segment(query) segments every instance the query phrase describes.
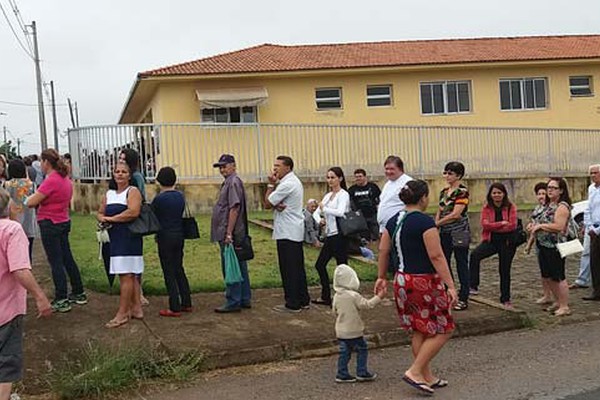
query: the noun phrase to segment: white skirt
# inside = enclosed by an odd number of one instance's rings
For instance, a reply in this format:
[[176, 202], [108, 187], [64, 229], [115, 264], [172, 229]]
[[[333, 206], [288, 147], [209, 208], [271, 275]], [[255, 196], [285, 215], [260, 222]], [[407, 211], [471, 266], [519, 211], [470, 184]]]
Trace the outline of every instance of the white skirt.
[[119, 274], [139, 274], [143, 273], [144, 267], [144, 263], [143, 256], [110, 256], [110, 273], [118, 275]]

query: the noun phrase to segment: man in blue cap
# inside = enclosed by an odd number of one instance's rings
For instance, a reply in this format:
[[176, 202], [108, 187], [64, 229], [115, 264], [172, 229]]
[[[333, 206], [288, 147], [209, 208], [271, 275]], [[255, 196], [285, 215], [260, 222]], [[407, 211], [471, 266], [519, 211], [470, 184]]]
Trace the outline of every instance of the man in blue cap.
[[[225, 270], [223, 252], [226, 245], [240, 242], [246, 234], [247, 216], [246, 198], [242, 180], [237, 175], [234, 155], [223, 154], [212, 167], [218, 168], [225, 180], [222, 184], [218, 199], [213, 209], [211, 224], [211, 241], [219, 243], [221, 251], [221, 262], [224, 275]], [[247, 261], [239, 261], [243, 283], [226, 284], [226, 301], [224, 305], [213, 310], [218, 313], [240, 312], [242, 308], [251, 308], [251, 294]]]

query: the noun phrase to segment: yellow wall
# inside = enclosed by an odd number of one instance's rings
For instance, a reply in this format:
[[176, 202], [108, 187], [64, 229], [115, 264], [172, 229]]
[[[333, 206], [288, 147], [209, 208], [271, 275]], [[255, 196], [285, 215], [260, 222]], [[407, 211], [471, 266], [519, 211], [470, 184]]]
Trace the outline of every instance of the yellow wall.
[[[571, 66], [501, 67], [490, 66], [477, 69], [432, 69], [425, 71], [404, 71], [381, 73], [365, 73], [348, 75], [294, 76], [283, 77], [207, 80], [160, 83], [153, 99], [155, 122], [200, 122], [200, 111], [194, 90], [199, 89], [210, 89], [264, 86], [269, 94], [268, 104], [259, 107], [259, 122], [266, 123], [378, 124], [472, 126], [596, 128], [600, 125], [600, 104], [597, 96], [572, 98], [569, 93], [568, 77], [576, 75], [592, 75], [593, 83], [600, 84], [600, 64], [583, 64]], [[471, 80], [472, 113], [457, 115], [422, 115], [420, 111], [419, 82], [440, 80]], [[548, 91], [547, 110], [500, 111], [499, 78], [546, 77], [548, 81]], [[343, 110], [316, 111], [314, 90], [318, 87], [342, 87]], [[366, 107], [366, 86], [374, 84], [393, 84], [393, 105], [389, 107]]]

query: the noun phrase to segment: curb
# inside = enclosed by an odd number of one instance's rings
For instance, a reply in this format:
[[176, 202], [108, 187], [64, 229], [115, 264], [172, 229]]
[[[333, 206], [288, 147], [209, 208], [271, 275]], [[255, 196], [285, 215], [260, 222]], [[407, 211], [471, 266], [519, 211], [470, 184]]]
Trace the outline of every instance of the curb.
[[[298, 342], [294, 343], [290, 342], [261, 347], [217, 352], [205, 354], [206, 370], [280, 361], [329, 356], [338, 353], [338, 345], [335, 339]], [[496, 333], [507, 331], [528, 328], [531, 322], [524, 311], [514, 311], [505, 313], [501, 318], [496, 317], [482, 318], [472, 321], [462, 321], [458, 326], [452, 338], [458, 338]], [[398, 328], [389, 331], [364, 335], [371, 349], [375, 349], [410, 344], [410, 338], [406, 331]]]

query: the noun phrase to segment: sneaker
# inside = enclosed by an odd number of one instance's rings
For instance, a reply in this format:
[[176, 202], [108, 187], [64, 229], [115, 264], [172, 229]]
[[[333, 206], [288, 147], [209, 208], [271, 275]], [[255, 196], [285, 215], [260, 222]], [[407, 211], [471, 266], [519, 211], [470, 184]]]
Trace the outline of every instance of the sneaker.
[[310, 308], [310, 304], [304, 304], [306, 305], [302, 305], [301, 308], [303, 310], [309, 310]]
[[376, 373], [368, 373], [365, 375], [358, 375], [356, 376], [356, 380], [360, 382], [366, 382], [375, 380], [378, 376], [378, 374]]
[[72, 304], [74, 303], [80, 305], [84, 305], [88, 303], [88, 299], [86, 293], [84, 292], [80, 294], [70, 294], [68, 297], [69, 302]]
[[278, 305], [274, 307], [273, 306], [273, 310], [277, 312], [286, 313], [300, 313], [302, 309], [303, 308], [296, 309], [288, 308], [287, 306], [283, 305]]
[[347, 376], [336, 376], [335, 381], [337, 383], [353, 383], [357, 381], [357, 378], [353, 376], [349, 375]]
[[479, 295], [479, 293], [478, 289], [472, 288], [470, 288], [469, 293], [471, 295]]
[[10, 400], [21, 400], [21, 397], [16, 393], [12, 393], [9, 399]]
[[53, 312], [57, 312], [64, 313], [71, 311], [72, 308], [69, 300], [68, 299], [56, 300], [56, 299], [51, 302], [51, 305]]

